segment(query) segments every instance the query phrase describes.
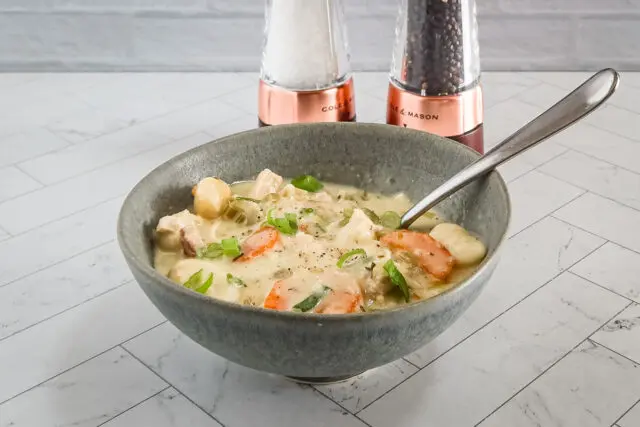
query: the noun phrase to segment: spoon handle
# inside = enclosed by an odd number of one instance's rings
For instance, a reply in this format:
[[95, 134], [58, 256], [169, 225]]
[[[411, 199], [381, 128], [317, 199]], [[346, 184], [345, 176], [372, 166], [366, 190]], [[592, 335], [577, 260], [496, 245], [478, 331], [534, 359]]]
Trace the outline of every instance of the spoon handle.
[[534, 146], [568, 127], [593, 111], [605, 102], [615, 91], [619, 83], [619, 75], [615, 70], [608, 68], [599, 71], [561, 100], [523, 127], [485, 153], [482, 157], [459, 172], [421, 200], [405, 213], [401, 219], [401, 228], [405, 228], [412, 224], [416, 219], [440, 202], [478, 177], [486, 173], [524, 151]]

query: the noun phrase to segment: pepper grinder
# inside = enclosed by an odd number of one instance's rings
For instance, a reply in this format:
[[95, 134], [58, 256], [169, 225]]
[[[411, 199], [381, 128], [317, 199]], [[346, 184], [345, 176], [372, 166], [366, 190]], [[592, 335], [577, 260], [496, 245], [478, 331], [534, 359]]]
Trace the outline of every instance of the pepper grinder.
[[396, 29], [396, 35], [388, 93], [387, 123], [425, 131], [456, 140], [479, 152], [484, 153], [483, 128], [483, 98], [480, 76], [479, 50], [475, 0], [401, 0]]
[[355, 103], [345, 20], [341, 0], [266, 0], [265, 31], [258, 99], [259, 126], [284, 124], [289, 123], [355, 121]]

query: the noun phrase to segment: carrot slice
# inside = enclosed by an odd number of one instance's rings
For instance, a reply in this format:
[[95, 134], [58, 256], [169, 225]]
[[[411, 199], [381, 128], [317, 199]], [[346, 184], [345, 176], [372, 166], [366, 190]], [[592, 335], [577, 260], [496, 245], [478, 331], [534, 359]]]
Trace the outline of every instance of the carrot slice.
[[380, 241], [393, 250], [407, 251], [413, 254], [417, 259], [422, 269], [438, 279], [443, 280], [450, 274], [455, 264], [455, 260], [448, 250], [439, 242], [433, 238], [428, 234], [414, 231], [399, 230], [390, 233], [382, 237]]
[[266, 226], [258, 230], [244, 241], [241, 247], [243, 255], [236, 261], [240, 262], [244, 262], [259, 256], [271, 249], [279, 242], [279, 233], [275, 228]]
[[283, 281], [276, 281], [273, 286], [266, 298], [263, 305], [265, 308], [282, 311], [287, 309], [288, 303], [287, 298], [283, 295], [285, 290]]
[[329, 314], [341, 314], [352, 313], [356, 311], [362, 303], [362, 296], [359, 292], [357, 294], [345, 291], [332, 291], [324, 298], [314, 310], [316, 313]]

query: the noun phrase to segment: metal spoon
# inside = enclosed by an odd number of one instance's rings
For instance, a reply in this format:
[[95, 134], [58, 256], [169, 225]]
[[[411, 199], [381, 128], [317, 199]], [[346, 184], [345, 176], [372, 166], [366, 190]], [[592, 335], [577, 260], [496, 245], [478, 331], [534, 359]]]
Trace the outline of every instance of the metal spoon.
[[605, 102], [615, 91], [619, 83], [619, 75], [615, 70], [608, 68], [596, 73], [564, 98], [523, 127], [488, 151], [479, 159], [462, 170], [438, 187], [408, 210], [401, 218], [401, 228], [406, 228], [427, 211], [452, 194], [465, 186], [472, 181], [488, 173], [501, 164], [563, 130], [592, 112]]

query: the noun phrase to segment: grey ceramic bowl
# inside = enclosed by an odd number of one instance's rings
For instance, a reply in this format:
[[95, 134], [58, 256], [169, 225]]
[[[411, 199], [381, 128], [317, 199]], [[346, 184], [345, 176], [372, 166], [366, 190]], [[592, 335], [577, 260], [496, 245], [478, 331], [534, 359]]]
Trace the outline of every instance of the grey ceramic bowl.
[[480, 235], [488, 247], [488, 255], [477, 272], [459, 286], [434, 298], [387, 311], [344, 315], [327, 315], [280, 312], [228, 303], [200, 295], [172, 282], [154, 271], [152, 264], [152, 230], [161, 216], [181, 211], [191, 203], [191, 187], [205, 176], [218, 176], [229, 182], [254, 178], [265, 166], [287, 177], [310, 173], [323, 180], [386, 193], [403, 191], [416, 200], [478, 157], [475, 152], [451, 140], [403, 128], [377, 124], [338, 123], [277, 126], [253, 130], [229, 136], [185, 152], [155, 169], [136, 185], [125, 200], [118, 222], [118, 240], [131, 271], [146, 294], [168, 320], [192, 339], [216, 354], [244, 366], [311, 382], [328, 382], [349, 377], [398, 359], [423, 346], [450, 326], [472, 303], [493, 273], [510, 218], [509, 198], [505, 184], [497, 172], [472, 184], [440, 205], [439, 210], [447, 219], [461, 224]]

